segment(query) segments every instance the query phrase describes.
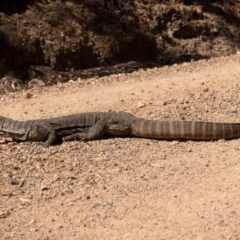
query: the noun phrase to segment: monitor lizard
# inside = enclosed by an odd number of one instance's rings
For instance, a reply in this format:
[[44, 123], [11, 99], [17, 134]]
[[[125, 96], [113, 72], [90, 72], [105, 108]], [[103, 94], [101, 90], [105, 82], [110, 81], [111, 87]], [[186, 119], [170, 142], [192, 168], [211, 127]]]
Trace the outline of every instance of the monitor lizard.
[[89, 141], [90, 140], [100, 139], [105, 134], [118, 137], [127, 136], [158, 139], [173, 140], [208, 140], [229, 139], [240, 138], [240, 123], [224, 123], [197, 121], [173, 121], [147, 120], [143, 118], [137, 117], [127, 112], [114, 112], [91, 112], [75, 114], [56, 118], [30, 120], [22, 121], [17, 121], [6, 117], [0, 116], [0, 136], [13, 138], [13, 140], [28, 141], [43, 142], [43, 145], [47, 147], [54, 144], [59, 139], [64, 141], [75, 140]]

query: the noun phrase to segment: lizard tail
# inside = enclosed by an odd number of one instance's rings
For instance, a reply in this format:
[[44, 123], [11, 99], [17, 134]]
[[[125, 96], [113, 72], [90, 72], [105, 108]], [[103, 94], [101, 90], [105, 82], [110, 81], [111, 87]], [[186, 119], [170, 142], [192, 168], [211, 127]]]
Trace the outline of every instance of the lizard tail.
[[132, 123], [131, 127], [133, 136], [139, 137], [159, 139], [175, 139], [198, 140], [208, 140], [229, 139], [240, 138], [240, 123], [216, 123], [212, 122], [190, 121], [162, 121], [146, 120], [142, 119], [144, 120], [139, 120]]

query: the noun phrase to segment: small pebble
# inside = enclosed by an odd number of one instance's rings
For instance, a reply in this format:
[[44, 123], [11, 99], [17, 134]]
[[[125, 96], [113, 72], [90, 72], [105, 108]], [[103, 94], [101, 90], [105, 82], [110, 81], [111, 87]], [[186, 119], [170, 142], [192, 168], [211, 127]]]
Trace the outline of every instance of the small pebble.
[[222, 219], [221, 221], [219, 221], [218, 225], [222, 227], [227, 225], [225, 223]]
[[93, 206], [93, 208], [97, 208], [101, 206], [101, 204], [99, 203], [95, 203]]
[[146, 106], [146, 104], [144, 103], [145, 102], [139, 101], [137, 105], [139, 107], [137, 108], [142, 108]]
[[174, 101], [174, 99], [170, 99], [165, 101], [164, 100], [163, 105], [165, 105], [172, 104]]
[[10, 184], [13, 185], [18, 185], [19, 183], [19, 181], [11, 177], [9, 180], [10, 180]]
[[24, 95], [24, 96], [25, 99], [29, 99], [34, 95], [28, 92], [27, 91]]
[[203, 92], [208, 92], [209, 90], [209, 88], [205, 88], [204, 90], [203, 88]]
[[2, 196], [9, 196], [13, 195], [13, 191], [10, 189], [1, 189], [1, 192]]
[[6, 218], [9, 214], [10, 216], [10, 212], [8, 211], [0, 211], [0, 219], [2, 218]]
[[68, 194], [72, 194], [73, 192], [73, 190], [68, 188], [67, 188], [63, 190], [62, 195]]
[[179, 141], [172, 141], [170, 144], [173, 146], [180, 144], [179, 143]]
[[44, 183], [42, 183], [40, 189], [42, 191], [50, 189], [49, 188], [48, 184]]
[[76, 176], [73, 174], [69, 173], [68, 175], [67, 173], [67, 178], [74, 179], [76, 179]]
[[36, 228], [30, 228], [30, 231], [33, 232], [37, 232], [39, 230]]

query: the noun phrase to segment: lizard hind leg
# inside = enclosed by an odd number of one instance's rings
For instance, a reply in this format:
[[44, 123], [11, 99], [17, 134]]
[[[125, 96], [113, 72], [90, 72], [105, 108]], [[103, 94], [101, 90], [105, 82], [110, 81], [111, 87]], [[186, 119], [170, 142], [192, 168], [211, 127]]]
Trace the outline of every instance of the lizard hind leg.
[[115, 124], [109, 124], [109, 125], [106, 130], [107, 133], [114, 136], [126, 136], [130, 135], [130, 129], [129, 124], [119, 123]]
[[99, 120], [96, 124], [89, 128], [87, 132], [86, 133], [82, 133], [82, 132], [69, 135], [70, 136], [63, 137], [63, 141], [77, 140], [88, 141], [98, 139], [104, 134], [106, 126], [106, 118]]
[[92, 140], [88, 138], [86, 133], [76, 133], [62, 138], [63, 140], [64, 141], [79, 140], [87, 141], [88, 140]]

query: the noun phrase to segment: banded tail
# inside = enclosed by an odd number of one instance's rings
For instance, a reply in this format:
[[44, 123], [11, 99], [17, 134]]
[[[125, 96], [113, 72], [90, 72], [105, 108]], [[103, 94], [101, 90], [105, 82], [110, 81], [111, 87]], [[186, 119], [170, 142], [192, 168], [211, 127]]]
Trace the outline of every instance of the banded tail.
[[191, 121], [167, 121], [149, 120], [139, 119], [133, 122], [131, 126], [133, 136], [140, 137], [159, 139], [175, 139], [198, 140], [208, 140], [229, 139], [240, 138], [240, 123], [217, 123], [213, 122]]

